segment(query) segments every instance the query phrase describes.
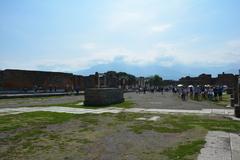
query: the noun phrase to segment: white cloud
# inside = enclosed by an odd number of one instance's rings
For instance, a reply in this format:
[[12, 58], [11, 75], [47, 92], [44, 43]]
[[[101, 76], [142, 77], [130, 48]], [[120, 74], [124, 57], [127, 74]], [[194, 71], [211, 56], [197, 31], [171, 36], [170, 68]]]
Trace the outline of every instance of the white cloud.
[[95, 43], [82, 43], [84, 44], [80, 44], [80, 48], [87, 50], [95, 49], [97, 47]]
[[172, 63], [177, 64], [182, 64], [192, 66], [196, 65], [197, 66], [206, 66], [204, 67], [210, 66], [208, 67], [217, 66], [223, 66], [229, 64], [238, 63], [240, 60], [240, 49], [239, 47], [236, 51], [235, 45], [230, 47], [229, 45], [223, 45], [220, 47], [216, 49], [208, 49], [210, 50], [202, 49], [198, 51], [197, 47], [194, 51], [191, 51], [188, 45], [191, 41], [191, 40], [177, 43], [168, 43], [170, 44], [164, 43], [159, 43], [153, 46], [159, 51], [162, 52], [167, 56], [171, 57], [172, 61]]
[[229, 41], [225, 44], [229, 47], [234, 48], [236, 49], [237, 47], [239, 50], [240, 46], [240, 40], [232, 40], [230, 41]]
[[[114, 62], [119, 58], [126, 64], [138, 66], [157, 65], [164, 67], [172, 67], [177, 64], [181, 65], [185, 65], [191, 67], [204, 67], [223, 66], [231, 64], [237, 64], [240, 60], [240, 48], [237, 50], [235, 49], [236, 45], [229, 45], [229, 42], [227, 42], [219, 48], [215, 49], [207, 50], [201, 50], [195, 49], [193, 53], [188, 47], [188, 45], [192, 40], [191, 38], [187, 41], [175, 43], [162, 43], [164, 42], [157, 43], [145, 51], [138, 52], [125, 48], [112, 48], [95, 44], [94, 50], [90, 49], [79, 54], [79, 56], [69, 56], [63, 60], [56, 57], [54, 60], [47, 60], [38, 62], [38, 66], [49, 66], [49, 64], [53, 64], [52, 66], [59, 70], [62, 68], [68, 68], [69, 71], [76, 71], [82, 69], [86, 69], [99, 64], [108, 64]], [[62, 67], [66, 65], [68, 67]], [[88, 48], [93, 48], [92, 46]]]
[[200, 36], [193, 36], [190, 41], [194, 43], [200, 42], [202, 39], [202, 37]]
[[159, 25], [153, 26], [151, 28], [151, 32], [153, 33], [157, 33], [164, 32], [171, 28], [173, 26], [170, 24], [161, 24], [163, 25]]
[[107, 17], [106, 24], [108, 29], [112, 31], [121, 30], [131, 29], [136, 27], [137, 26], [142, 26], [142, 25], [147, 23], [149, 18], [140, 11], [117, 11]]

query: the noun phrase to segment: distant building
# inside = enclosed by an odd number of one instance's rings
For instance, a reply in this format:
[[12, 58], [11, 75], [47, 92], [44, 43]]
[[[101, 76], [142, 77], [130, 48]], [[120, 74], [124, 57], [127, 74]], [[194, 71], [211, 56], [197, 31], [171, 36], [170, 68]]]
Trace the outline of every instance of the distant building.
[[218, 74], [217, 80], [216, 83], [218, 85], [226, 85], [231, 88], [235, 87], [234, 86], [237, 82], [238, 78], [237, 77], [239, 76], [232, 74], [227, 74], [223, 72], [222, 74]]
[[226, 74], [223, 72], [222, 74], [218, 74], [218, 76], [213, 78], [212, 78], [211, 74], [202, 74], [197, 77], [193, 77], [187, 76], [188, 77], [183, 77], [179, 79], [179, 83], [186, 85], [204, 85], [208, 84], [213, 85], [226, 85], [231, 88], [233, 87], [237, 80], [237, 76], [233, 74]]
[[1, 90], [12, 91], [25, 91], [23, 92], [30, 91], [65, 91], [72, 90], [74, 86], [73, 81], [73, 74], [69, 73], [53, 72], [33, 71], [20, 70], [16, 70], [6, 69], [8, 70], [1, 71], [0, 78], [0, 83], [1, 87], [0, 88]]
[[[149, 88], [151, 87], [149, 82], [150, 78], [142, 77], [137, 77], [137, 78], [133, 75], [122, 72], [109, 71], [105, 73], [96, 73], [88, 76], [74, 75], [72, 73], [52, 72], [34, 71], [5, 69], [7, 70], [0, 70], [0, 93], [6, 93], [29, 92], [52, 92], [77, 91], [82, 91], [87, 88], [106, 87], [113, 88], [132, 89], [140, 87], [145, 87]], [[216, 77], [212, 77], [211, 74], [202, 74], [197, 77], [192, 77], [188, 76], [180, 78], [179, 81], [169, 80], [163, 80], [162, 83], [163, 86], [167, 86], [176, 85], [180, 83], [186, 85], [204, 85], [208, 84], [213, 85], [226, 85], [231, 88], [236, 88], [237, 80], [237, 75], [231, 74], [222, 73]]]

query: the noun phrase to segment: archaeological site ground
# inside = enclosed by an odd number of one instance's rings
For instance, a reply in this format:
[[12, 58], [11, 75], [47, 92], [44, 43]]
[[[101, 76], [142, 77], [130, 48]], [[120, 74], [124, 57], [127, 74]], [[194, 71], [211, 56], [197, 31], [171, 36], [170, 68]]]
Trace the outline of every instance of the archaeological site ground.
[[0, 0], [0, 160], [240, 160], [240, 0]]
[[[1, 159], [16, 159], [20, 160], [31, 159], [87, 159], [85, 160], [94, 159], [108, 160], [117, 159], [147, 160], [162, 159], [170, 160], [179, 159], [208, 159], [209, 156], [215, 159], [223, 158], [237, 160], [239, 155], [239, 145], [232, 149], [232, 143], [240, 141], [239, 135], [240, 125], [238, 120], [233, 120], [234, 114], [233, 109], [225, 107], [230, 104], [229, 97], [223, 105], [207, 101], [196, 101], [189, 99], [183, 102], [178, 96], [170, 92], [158, 93], [139, 93], [132, 92], [124, 94], [125, 102], [122, 103], [99, 107], [83, 105], [84, 95], [61, 96], [57, 97], [0, 99], [0, 151]], [[212, 148], [208, 149], [208, 143], [212, 143]], [[211, 134], [215, 139], [211, 141]], [[230, 132], [233, 136], [229, 136]]]

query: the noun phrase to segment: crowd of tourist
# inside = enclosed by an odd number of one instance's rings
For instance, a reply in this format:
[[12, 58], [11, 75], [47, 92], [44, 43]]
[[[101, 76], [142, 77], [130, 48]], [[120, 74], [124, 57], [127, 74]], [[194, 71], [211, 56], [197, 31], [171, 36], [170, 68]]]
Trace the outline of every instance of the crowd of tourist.
[[171, 90], [173, 94], [178, 94], [181, 98], [184, 102], [185, 101], [189, 98], [199, 101], [200, 100], [220, 101], [222, 100], [222, 96], [224, 91], [224, 87], [222, 86], [213, 86], [207, 85], [201, 86], [199, 85], [195, 86], [191, 85], [187, 86], [179, 85], [178, 86], [172, 87], [164, 87], [166, 88], [160, 87], [149, 87], [151, 88], [144, 87], [142, 88], [140, 87], [135, 91], [140, 94], [141, 93], [145, 94], [147, 91], [151, 93], [159, 92], [162, 94], [163, 94], [165, 90], [167, 92]]
[[217, 100], [221, 101], [222, 99], [223, 92], [224, 90], [223, 86], [212, 86], [208, 85], [202, 86], [193, 86], [191, 85], [187, 87], [182, 86], [180, 87], [173, 87], [172, 89], [173, 93], [178, 93], [180, 97], [181, 97], [183, 101], [187, 100], [188, 97], [191, 97], [189, 98], [199, 101], [197, 100], [202, 100], [219, 101]]

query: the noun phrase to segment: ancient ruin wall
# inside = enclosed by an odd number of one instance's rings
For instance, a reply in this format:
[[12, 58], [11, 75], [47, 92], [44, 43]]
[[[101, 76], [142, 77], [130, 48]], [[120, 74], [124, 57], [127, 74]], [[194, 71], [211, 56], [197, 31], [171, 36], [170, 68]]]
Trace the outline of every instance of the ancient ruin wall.
[[35, 71], [15, 70], [4, 70], [1, 75], [1, 86], [2, 90], [21, 90], [25, 89], [28, 90], [32, 90], [37, 87], [43, 89], [48, 89], [52, 88], [52, 89], [56, 88], [57, 89], [69, 89], [73, 87], [73, 76], [72, 74], [56, 72], [47, 72]]

